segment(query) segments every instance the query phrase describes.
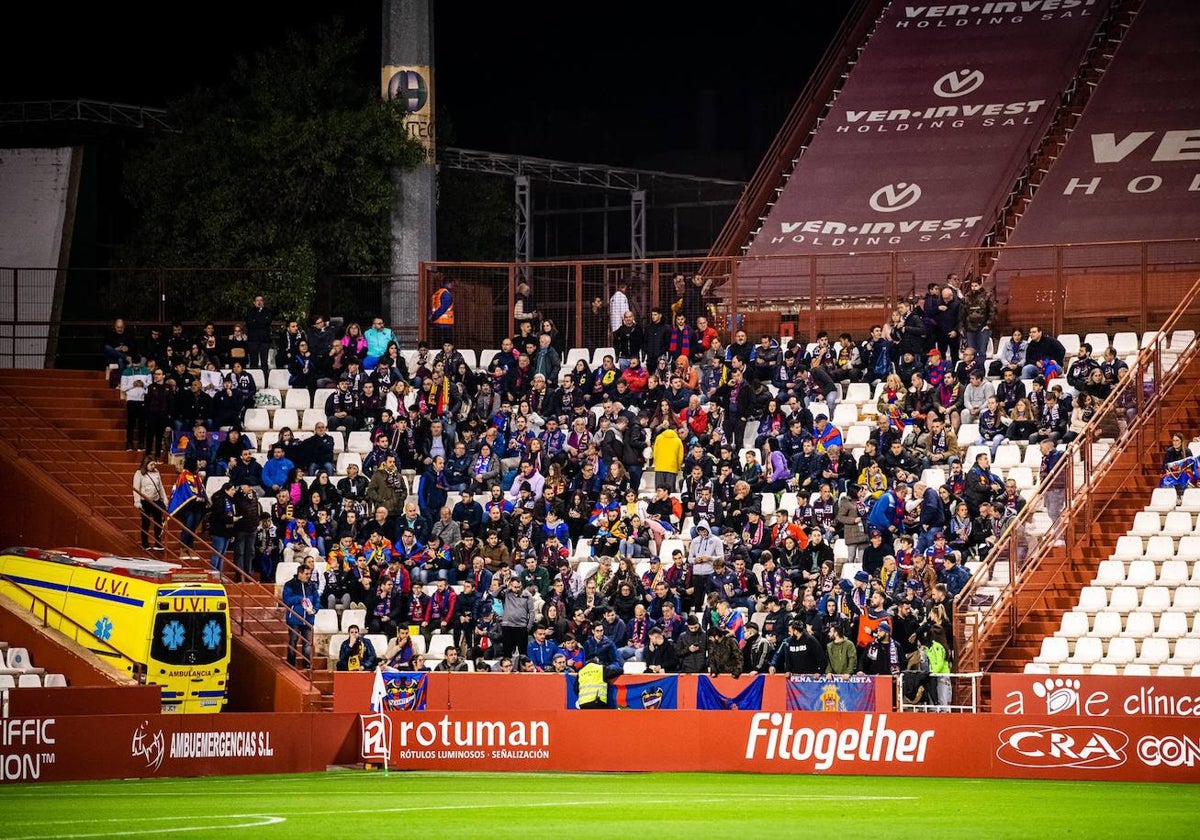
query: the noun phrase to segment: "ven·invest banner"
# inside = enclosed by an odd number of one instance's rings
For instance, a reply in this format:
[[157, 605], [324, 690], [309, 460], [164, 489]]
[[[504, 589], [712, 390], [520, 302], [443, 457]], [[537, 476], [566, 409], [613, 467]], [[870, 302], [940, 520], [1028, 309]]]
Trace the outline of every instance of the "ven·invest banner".
[[[895, 1], [889, 6], [752, 244], [749, 257], [964, 248], [978, 246], [1048, 125], [1108, 4], [1107, 0], [1036, 0], [1016, 3], [934, 4]], [[749, 276], [775, 274], [770, 265], [748, 261], [742, 271]]]

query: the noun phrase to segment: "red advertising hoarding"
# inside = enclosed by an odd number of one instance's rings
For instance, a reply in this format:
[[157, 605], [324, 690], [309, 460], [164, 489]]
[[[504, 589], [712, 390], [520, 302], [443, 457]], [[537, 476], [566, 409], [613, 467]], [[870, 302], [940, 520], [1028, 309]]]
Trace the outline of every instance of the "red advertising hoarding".
[[352, 714], [265, 714], [57, 716], [0, 718], [0, 782], [33, 782], [96, 779], [310, 772], [356, 760], [357, 722]]
[[1200, 5], [1192, 0], [1155, 0], [1142, 6], [1065, 146], [1009, 240], [1014, 245], [1174, 239], [1200, 236], [1200, 77]]
[[[1042, 716], [776, 712], [673, 712], [573, 711], [489, 714], [434, 711], [362, 716], [360, 738], [364, 757], [379, 760], [386, 751], [390, 766], [398, 769], [464, 771], [713, 771], [952, 777], [1194, 782], [1200, 779], [1200, 719], [1126, 718], [1099, 721]], [[647, 749], [652, 743], [670, 748]]]
[[[804, 152], [749, 250], [749, 257], [964, 248], [978, 246], [1052, 118], [1060, 96], [1078, 68], [1082, 56], [1108, 0], [1044, 0], [936, 5], [896, 0], [887, 9], [809, 147]], [[742, 268], [747, 277], [788, 271], [788, 267], [750, 261]]]
[[1041, 714], [1091, 718], [1117, 716], [1156, 716], [1200, 721], [1200, 680], [1184, 677], [994, 674], [991, 678], [992, 709], [997, 713], [1012, 715]]

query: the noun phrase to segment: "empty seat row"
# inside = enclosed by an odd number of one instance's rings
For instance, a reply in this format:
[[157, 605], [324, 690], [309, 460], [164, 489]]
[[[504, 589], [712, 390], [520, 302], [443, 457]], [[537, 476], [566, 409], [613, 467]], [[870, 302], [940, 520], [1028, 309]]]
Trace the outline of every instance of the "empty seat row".
[[1171, 587], [1190, 585], [1200, 587], [1200, 561], [1194, 561], [1190, 567], [1188, 561], [1178, 559], [1164, 560], [1160, 562], [1144, 559], [1129, 560], [1112, 559], [1101, 561], [1091, 585], [1107, 587], [1126, 586], [1143, 587], [1156, 585]]
[[1166, 536], [1171, 537], [1182, 537], [1197, 533], [1196, 528], [1196, 518], [1192, 512], [1183, 510], [1172, 510], [1164, 514], [1154, 510], [1144, 510], [1137, 513], [1128, 535], [1140, 537]]
[[1073, 641], [1061, 636], [1047, 636], [1043, 641], [1040, 653], [1033, 661], [1046, 664], [1058, 664], [1066, 662], [1088, 665], [1100, 662], [1117, 665], [1136, 663], [1151, 665], [1172, 664], [1190, 666], [1200, 663], [1200, 638], [1184, 638], [1173, 642], [1165, 638], [1153, 637], [1142, 639], [1120, 636], [1106, 639], [1090, 636], [1081, 637]]
[[1090, 675], [1125, 676], [1200, 677], [1200, 664], [1192, 665], [1189, 669], [1182, 665], [1167, 663], [1156, 666], [1136, 662], [1121, 666], [1111, 663], [1100, 662], [1089, 665], [1071, 662], [1065, 662], [1057, 664], [1030, 662], [1025, 665], [1023, 673], [1030, 674]]
[[1143, 588], [1121, 585], [1110, 589], [1100, 586], [1086, 586], [1081, 592], [1077, 610], [1087, 613], [1094, 613], [1107, 610], [1122, 613], [1127, 613], [1139, 610], [1152, 613], [1169, 612], [1194, 613], [1200, 611], [1200, 587], [1182, 586], [1173, 589], [1163, 586], [1148, 586]]
[[1191, 534], [1179, 538], [1178, 545], [1175, 537], [1160, 535], [1144, 538], [1131, 533], [1118, 537], [1116, 547], [1108, 559], [1119, 560], [1131, 560], [1144, 559], [1154, 561], [1161, 561], [1173, 559], [1190, 560], [1200, 559], [1200, 534]]
[[[1071, 640], [1087, 636], [1092, 636], [1104, 639], [1122, 636], [1138, 639], [1152, 637], [1164, 638], [1172, 640], [1187, 637], [1200, 639], [1200, 618], [1181, 612], [1169, 612], [1155, 613], [1137, 610], [1124, 614], [1113, 611], [1104, 610], [1093, 614], [1080, 611], [1071, 611], [1064, 614], [1061, 620], [1060, 629], [1053, 635]], [[1189, 633], [1189, 620], [1193, 627]]]
[[6, 691], [11, 688], [67, 687], [68, 683], [64, 674], [56, 673], [43, 674], [39, 673], [26, 673], [14, 674], [8, 672], [0, 674], [0, 691]]

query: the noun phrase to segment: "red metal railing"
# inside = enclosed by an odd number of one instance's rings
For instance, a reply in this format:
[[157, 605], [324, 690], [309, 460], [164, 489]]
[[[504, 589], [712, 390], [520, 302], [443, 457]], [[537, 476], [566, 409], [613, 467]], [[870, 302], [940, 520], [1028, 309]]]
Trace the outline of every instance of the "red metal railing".
[[[1187, 397], [1200, 391], [1200, 381], [1180, 381], [1183, 372], [1200, 351], [1200, 334], [1195, 333], [1184, 348], [1169, 347], [1169, 339], [1200, 295], [1200, 279], [1196, 280], [1154, 337], [1140, 353], [1128, 376], [1115, 388], [1039, 487], [1022, 512], [1013, 518], [979, 570], [958, 596], [954, 619], [960, 654], [957, 666], [960, 670], [988, 670], [1031, 612], [1056, 585], [1060, 574], [1071, 567], [1073, 550], [1085, 550], [1093, 536], [1089, 525], [1101, 519], [1118, 494], [1100, 491], [1100, 484], [1111, 472], [1117, 486], [1123, 486], [1141, 467], [1120, 458], [1127, 450], [1143, 451], [1160, 446], [1166, 423], [1162, 415], [1165, 395], [1177, 386], [1187, 389]], [[1027, 539], [1034, 516], [1043, 506], [1047, 489], [1058, 485], [1064, 482], [1067, 502], [1062, 515], [1031, 545]], [[1102, 429], [1114, 423], [1129, 406], [1136, 411], [1126, 430], [1097, 458], [1097, 447]], [[1008, 584], [985, 610], [966, 607], [1003, 568], [1007, 573]], [[1067, 550], [1056, 560], [1051, 549], [1059, 542]], [[1076, 476], [1076, 464], [1082, 467], [1082, 478]], [[1153, 391], [1147, 395], [1146, 383], [1153, 384]]]

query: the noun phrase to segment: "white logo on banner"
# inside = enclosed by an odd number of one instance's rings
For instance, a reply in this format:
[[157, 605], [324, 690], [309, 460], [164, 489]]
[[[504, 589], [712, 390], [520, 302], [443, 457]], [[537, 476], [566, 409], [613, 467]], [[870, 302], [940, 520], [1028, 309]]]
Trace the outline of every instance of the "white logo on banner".
[[871, 208], [879, 212], [890, 213], [899, 211], [908, 208], [920, 200], [922, 193], [919, 185], [901, 182], [896, 184], [889, 184], [876, 190], [870, 197], [869, 202]]
[[131, 757], [144, 759], [147, 767], [152, 772], [157, 772], [163, 761], [165, 754], [165, 742], [164, 735], [161, 729], [151, 735], [148, 721], [144, 721], [137, 729], [133, 735], [131, 745]]
[[957, 98], [973, 92], [979, 88], [984, 83], [984, 74], [978, 70], [964, 69], [960, 71], [952, 71], [939, 78], [935, 83], [933, 90], [936, 95], [943, 98]]
[[366, 760], [380, 760], [387, 763], [391, 756], [392, 724], [389, 718], [383, 712], [372, 715], [360, 715], [361, 749], [361, 757]]

